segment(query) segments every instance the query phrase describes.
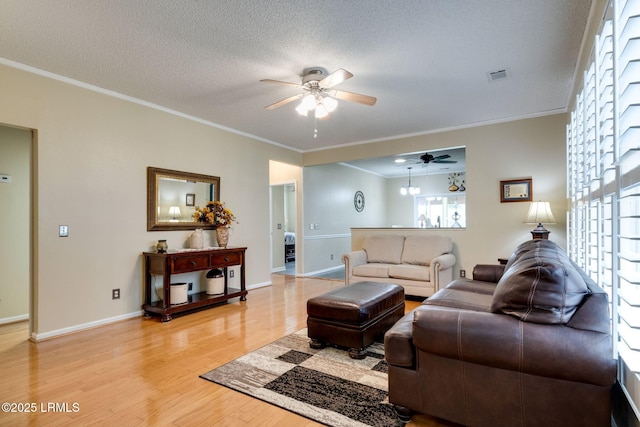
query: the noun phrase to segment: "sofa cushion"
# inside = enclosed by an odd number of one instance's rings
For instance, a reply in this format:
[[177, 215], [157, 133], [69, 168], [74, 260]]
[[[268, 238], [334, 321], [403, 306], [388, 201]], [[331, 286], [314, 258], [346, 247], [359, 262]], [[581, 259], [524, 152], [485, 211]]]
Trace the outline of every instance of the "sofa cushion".
[[363, 244], [363, 248], [367, 254], [367, 262], [372, 263], [377, 263], [400, 264], [403, 251], [404, 240], [405, 240], [404, 236], [398, 235], [374, 235], [366, 237]]
[[470, 292], [478, 293], [488, 295], [492, 295], [495, 291], [496, 287], [496, 283], [492, 282], [488, 282], [463, 278], [459, 278], [449, 283], [445, 288], [451, 289], [455, 289]]
[[378, 263], [367, 263], [369, 264], [359, 265], [354, 267], [351, 273], [355, 276], [370, 277], [389, 277], [389, 270], [390, 264]]
[[444, 254], [452, 252], [453, 244], [451, 238], [444, 236], [406, 236], [404, 244], [404, 249], [402, 253], [402, 263], [408, 264], [425, 265], [429, 265], [432, 259]]
[[530, 240], [518, 248], [517, 255], [496, 286], [491, 307], [492, 312], [502, 313], [510, 315], [525, 321], [548, 324], [564, 324], [568, 322], [585, 298], [590, 292], [585, 282], [562, 249], [554, 243], [548, 240]]
[[388, 271], [389, 277], [394, 278], [423, 281], [430, 281], [430, 271], [428, 267], [419, 265], [397, 264], [399, 265], [390, 265]]
[[492, 299], [491, 295], [448, 288], [438, 290], [434, 295], [423, 302], [422, 305], [445, 307], [457, 309], [477, 311], [489, 313], [491, 311]]

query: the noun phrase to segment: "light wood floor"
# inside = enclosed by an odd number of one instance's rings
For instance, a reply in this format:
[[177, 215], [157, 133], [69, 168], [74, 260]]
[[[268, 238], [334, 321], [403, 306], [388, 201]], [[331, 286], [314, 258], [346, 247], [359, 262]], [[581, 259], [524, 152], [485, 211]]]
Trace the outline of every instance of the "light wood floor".
[[[61, 426], [81, 425], [138, 426], [142, 425], [209, 426], [315, 426], [319, 424], [269, 404], [199, 378], [201, 374], [306, 326], [306, 299], [340, 286], [343, 282], [319, 279], [296, 279], [290, 276], [273, 275], [273, 286], [250, 291], [246, 302], [234, 300], [229, 304], [179, 317], [167, 323], [141, 317], [37, 343], [29, 342], [26, 322], [0, 326], [0, 402], [36, 403], [36, 413], [0, 413], [0, 425]], [[425, 416], [416, 415], [408, 426], [451, 426]], [[58, 409], [68, 407], [68, 412], [53, 412], [48, 403], [58, 404]], [[407, 301], [407, 311], [419, 303]]]

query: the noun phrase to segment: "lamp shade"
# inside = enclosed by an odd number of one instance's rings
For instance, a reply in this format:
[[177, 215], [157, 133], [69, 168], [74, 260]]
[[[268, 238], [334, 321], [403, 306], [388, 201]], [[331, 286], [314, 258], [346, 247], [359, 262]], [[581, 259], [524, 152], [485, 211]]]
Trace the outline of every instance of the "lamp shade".
[[176, 218], [181, 216], [181, 214], [180, 207], [176, 206], [171, 206], [169, 210], [169, 216], [173, 217], [173, 219], [177, 219]]
[[551, 211], [549, 202], [543, 202], [540, 201], [536, 202], [532, 202], [525, 220], [524, 223], [539, 224], [555, 224], [556, 221]]

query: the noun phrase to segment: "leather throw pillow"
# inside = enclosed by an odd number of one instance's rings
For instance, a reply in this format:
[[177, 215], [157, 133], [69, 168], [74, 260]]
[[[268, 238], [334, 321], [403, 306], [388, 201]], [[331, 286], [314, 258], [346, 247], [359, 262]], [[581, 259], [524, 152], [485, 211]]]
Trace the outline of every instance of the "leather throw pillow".
[[553, 242], [546, 240], [533, 240], [519, 247], [519, 256], [508, 268], [496, 286], [491, 308], [492, 312], [501, 313], [513, 316], [523, 321], [548, 324], [564, 324], [569, 321], [586, 296], [590, 293], [588, 286], [562, 249]]

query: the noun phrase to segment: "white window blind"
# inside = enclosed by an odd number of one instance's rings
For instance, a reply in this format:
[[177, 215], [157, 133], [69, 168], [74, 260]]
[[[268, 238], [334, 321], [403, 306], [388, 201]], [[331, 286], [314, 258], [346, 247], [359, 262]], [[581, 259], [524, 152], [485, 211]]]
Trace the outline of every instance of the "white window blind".
[[614, 0], [594, 44], [593, 61], [584, 72], [582, 89], [576, 96], [575, 109], [567, 126], [567, 189], [571, 207], [568, 216], [568, 248], [570, 256], [609, 294], [614, 351], [619, 363], [619, 382], [639, 418], [640, 396], [640, 0]]
[[616, 66], [618, 103], [617, 108], [617, 138], [619, 158], [619, 287], [618, 324], [619, 331], [618, 351], [625, 365], [633, 372], [640, 373], [640, 1], [636, 0], [617, 1], [615, 9], [616, 46], [615, 51], [617, 62]]

